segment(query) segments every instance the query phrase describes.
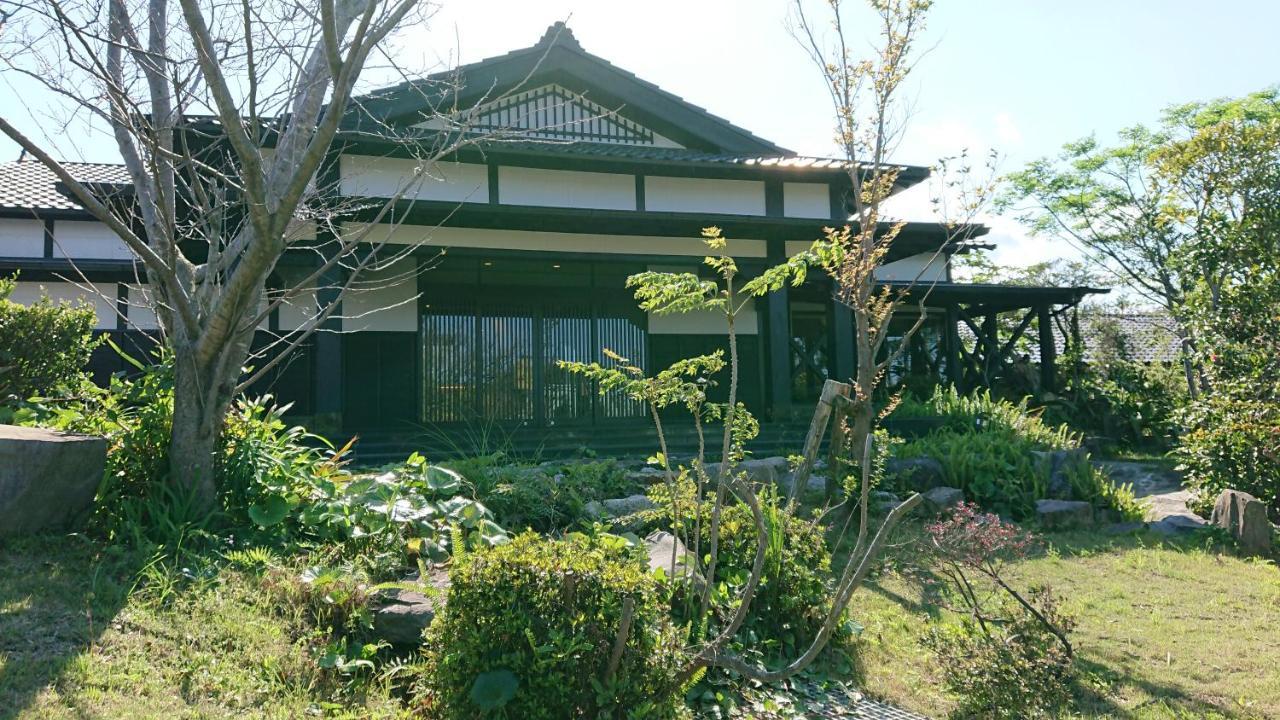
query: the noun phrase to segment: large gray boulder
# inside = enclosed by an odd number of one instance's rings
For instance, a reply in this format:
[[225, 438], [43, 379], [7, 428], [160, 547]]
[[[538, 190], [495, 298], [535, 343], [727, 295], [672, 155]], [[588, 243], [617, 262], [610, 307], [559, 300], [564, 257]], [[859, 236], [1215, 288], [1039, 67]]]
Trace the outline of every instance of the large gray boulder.
[[1061, 529], [1093, 525], [1093, 507], [1088, 502], [1051, 499], [1036, 500], [1036, 510], [1037, 516], [1042, 526], [1047, 529]]
[[945, 470], [940, 461], [930, 457], [916, 457], [914, 458], [891, 458], [886, 461], [885, 470], [886, 476], [896, 480], [895, 486], [906, 488], [920, 493], [946, 485], [946, 479]]
[[620, 517], [647, 510], [655, 509], [657, 505], [644, 494], [636, 494], [627, 497], [607, 499], [601, 503], [602, 508], [609, 517]]
[[86, 516], [103, 477], [107, 443], [103, 438], [69, 434], [34, 428], [0, 425], [0, 537], [14, 537], [46, 530], [68, 530]]
[[1265, 504], [1254, 496], [1244, 492], [1229, 489], [1222, 492], [1217, 499], [1210, 520], [1212, 524], [1225, 529], [1237, 539], [1242, 550], [1251, 554], [1268, 554], [1272, 547], [1272, 529], [1267, 516]]
[[[423, 642], [423, 633], [433, 620], [439, 609], [443, 607], [450, 583], [447, 571], [443, 569], [436, 569], [428, 577], [422, 592], [402, 588], [380, 592], [372, 604], [373, 630], [377, 636], [396, 646], [417, 646]], [[417, 578], [411, 578], [408, 583], [418, 583]]]

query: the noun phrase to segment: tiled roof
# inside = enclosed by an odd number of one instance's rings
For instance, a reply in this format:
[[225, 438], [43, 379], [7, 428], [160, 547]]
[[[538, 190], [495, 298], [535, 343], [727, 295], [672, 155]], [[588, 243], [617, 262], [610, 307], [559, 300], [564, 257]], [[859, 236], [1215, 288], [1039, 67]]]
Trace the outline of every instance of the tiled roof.
[[1133, 312], [1129, 313], [1082, 313], [1081, 330], [1088, 353], [1094, 353], [1105, 347], [1113, 347], [1120, 342], [1129, 359], [1141, 362], [1176, 362], [1180, 360], [1181, 346], [1175, 321], [1163, 312]]
[[[43, 210], [79, 210], [81, 205], [57, 190], [58, 178], [42, 163], [33, 159], [0, 163], [0, 209]], [[131, 182], [123, 165], [91, 163], [66, 162], [62, 165], [78, 180], [94, 183], [126, 183]]]

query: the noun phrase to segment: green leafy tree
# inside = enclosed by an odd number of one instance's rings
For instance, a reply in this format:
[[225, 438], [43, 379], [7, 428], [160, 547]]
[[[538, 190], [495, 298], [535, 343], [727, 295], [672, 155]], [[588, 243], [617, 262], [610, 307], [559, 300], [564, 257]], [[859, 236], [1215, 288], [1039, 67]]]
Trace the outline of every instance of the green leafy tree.
[[1164, 309], [1177, 321], [1188, 391], [1194, 397], [1209, 384], [1198, 349], [1201, 336], [1187, 301], [1202, 285], [1211, 292], [1223, 283], [1224, 266], [1201, 263], [1203, 250], [1245, 229], [1249, 221], [1239, 210], [1259, 190], [1266, 150], [1255, 144], [1259, 138], [1244, 136], [1275, 120], [1280, 90], [1273, 88], [1238, 99], [1189, 104], [1167, 108], [1156, 128], [1136, 126], [1121, 131], [1118, 144], [1106, 146], [1092, 136], [1065, 145], [1057, 157], [1038, 159], [1009, 177], [1002, 205], [1037, 234], [1069, 242], [1084, 251], [1091, 261], [1140, 297]]

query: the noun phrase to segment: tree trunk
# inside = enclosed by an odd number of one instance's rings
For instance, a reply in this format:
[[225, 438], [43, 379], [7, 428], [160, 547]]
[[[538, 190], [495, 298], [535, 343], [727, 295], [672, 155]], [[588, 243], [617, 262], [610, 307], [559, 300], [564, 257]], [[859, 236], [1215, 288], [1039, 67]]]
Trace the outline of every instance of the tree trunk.
[[[174, 407], [169, 447], [170, 481], [189, 494], [194, 509], [202, 513], [214, 511], [217, 501], [217, 480], [215, 474], [215, 457], [226, 415], [232, 400], [238, 372], [228, 377], [216, 367], [201, 367], [189, 349], [179, 348], [175, 350]], [[239, 369], [243, 360], [232, 367]]]

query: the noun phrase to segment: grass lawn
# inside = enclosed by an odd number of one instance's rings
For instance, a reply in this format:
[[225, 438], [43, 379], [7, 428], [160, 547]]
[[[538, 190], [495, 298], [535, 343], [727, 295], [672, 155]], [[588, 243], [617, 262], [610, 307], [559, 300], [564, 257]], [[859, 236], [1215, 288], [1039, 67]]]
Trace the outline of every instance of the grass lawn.
[[[1274, 562], [1241, 559], [1212, 546], [1207, 536], [1170, 541], [1156, 535], [1106, 537], [1078, 532], [1047, 535], [1048, 552], [1011, 568], [1010, 576], [1023, 585], [1048, 584], [1063, 596], [1064, 608], [1079, 622], [1073, 637], [1083, 681], [1076, 691], [1077, 709], [1062, 717], [1122, 717], [1127, 718], [1280, 717], [1280, 571]], [[939, 684], [928, 653], [919, 642], [928, 619], [947, 620], [946, 613], [927, 601], [920, 583], [901, 573], [881, 577], [855, 597], [854, 614], [865, 627], [862, 662], [867, 694], [930, 716], [945, 716], [951, 704]]]
[[297, 718], [309, 716], [394, 717], [400, 706], [385, 695], [360, 698], [345, 697], [316, 667], [309, 642], [316, 635], [306, 626], [301, 611], [283, 611], [268, 600], [254, 576], [225, 568], [214, 576], [188, 580], [177, 590], [160, 581], [134, 591], [134, 578], [140, 574], [161, 579], [165, 574], [144, 572], [145, 563], [106, 551], [79, 536], [15, 543], [0, 549], [0, 718], [55, 720], [66, 718]]
[[[317, 671], [313, 658], [316, 634], [300, 609], [281, 609], [255, 575], [227, 568], [171, 586], [162, 580], [175, 574], [147, 572], [146, 563], [74, 536], [13, 543], [0, 549], [0, 718], [293, 718], [310, 716], [384, 718], [404, 713], [399, 704], [380, 686], [355, 696], [330, 674]], [[1280, 717], [1280, 571], [1271, 563], [1238, 559], [1193, 539], [1170, 543], [1152, 536], [1102, 539], [1078, 532], [1048, 536], [1052, 550], [1013, 569], [1012, 575], [1022, 583], [1049, 583], [1061, 592], [1079, 623], [1074, 639], [1086, 681], [1078, 690], [1079, 716], [1151, 718]], [[869, 695], [933, 716], [945, 716], [950, 704], [935, 678], [931, 657], [918, 642], [928, 618], [947, 620], [946, 613], [925, 602], [920, 585], [906, 574], [884, 574], [855, 597], [855, 615], [865, 626], [860, 663]], [[134, 587], [139, 574], [150, 581]]]

